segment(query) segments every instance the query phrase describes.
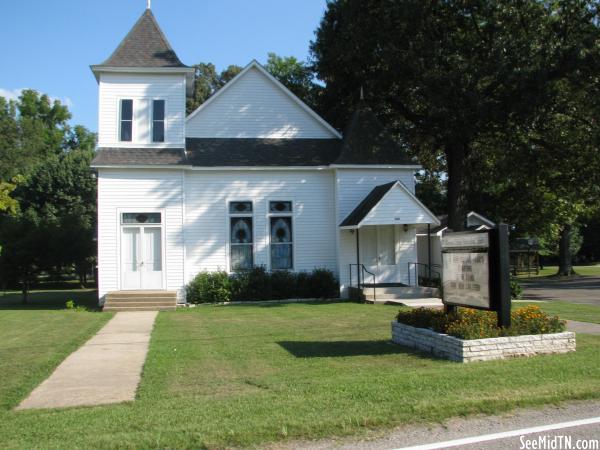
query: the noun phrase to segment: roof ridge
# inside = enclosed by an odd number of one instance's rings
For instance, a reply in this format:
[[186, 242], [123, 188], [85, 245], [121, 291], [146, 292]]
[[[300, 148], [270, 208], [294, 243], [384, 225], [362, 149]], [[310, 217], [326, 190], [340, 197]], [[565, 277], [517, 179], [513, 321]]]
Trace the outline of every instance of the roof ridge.
[[150, 18], [155, 26], [158, 32], [160, 37], [167, 48], [174, 52], [174, 50], [159, 24], [154, 14], [153, 14], [151, 9], [147, 9], [142, 16], [143, 18], [144, 14], [148, 14]]
[[112, 52], [110, 56], [103, 61], [100, 65], [104, 65], [113, 58], [124, 45], [127, 40], [141, 22], [144, 17], [149, 10], [147, 8], [144, 12], [138, 19], [132, 27], [120, 42], [116, 49]]

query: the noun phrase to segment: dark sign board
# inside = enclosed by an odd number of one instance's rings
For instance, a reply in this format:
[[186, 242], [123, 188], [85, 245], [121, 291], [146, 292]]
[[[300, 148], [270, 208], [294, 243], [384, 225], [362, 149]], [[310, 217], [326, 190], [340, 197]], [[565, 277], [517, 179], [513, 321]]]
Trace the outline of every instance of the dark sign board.
[[497, 229], [491, 230], [448, 233], [442, 237], [442, 252], [443, 272], [442, 276], [443, 296], [443, 303], [449, 307], [457, 306], [497, 311], [499, 326], [510, 327], [510, 281], [508, 247], [508, 227], [504, 224], [500, 224]]

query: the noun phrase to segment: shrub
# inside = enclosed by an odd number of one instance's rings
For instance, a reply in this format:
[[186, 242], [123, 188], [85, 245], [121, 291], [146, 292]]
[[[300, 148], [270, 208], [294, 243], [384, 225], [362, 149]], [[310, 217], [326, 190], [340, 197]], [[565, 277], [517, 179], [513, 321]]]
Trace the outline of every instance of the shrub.
[[78, 312], [82, 312], [87, 311], [86, 307], [81, 305], [77, 305], [74, 300], [67, 300], [65, 304], [66, 309], [72, 311]]
[[235, 301], [255, 301], [271, 299], [271, 282], [270, 277], [264, 266], [260, 266], [246, 271], [241, 271], [231, 276], [232, 288], [232, 299]]
[[522, 288], [517, 278], [511, 275], [510, 282], [511, 298], [514, 300], [521, 298], [522, 292]]
[[468, 308], [460, 308], [457, 314], [446, 314], [442, 311], [424, 308], [420, 308], [407, 311], [403, 310], [398, 313], [397, 320], [401, 323], [420, 328], [427, 328], [465, 340], [506, 336], [552, 333], [565, 331], [565, 323], [556, 316], [549, 316], [536, 306], [528, 306], [516, 310], [511, 313], [511, 328], [501, 328], [497, 326], [497, 317], [495, 312], [481, 311]]
[[300, 297], [298, 295], [298, 278], [295, 273], [283, 270], [270, 273], [270, 285], [271, 299], [276, 300]]
[[189, 303], [213, 303], [226, 302], [231, 300], [231, 282], [227, 273], [223, 271], [215, 272], [200, 272], [186, 287], [186, 298]]
[[254, 301], [275, 300], [295, 298], [332, 298], [337, 297], [339, 292], [338, 283], [333, 272], [326, 269], [317, 269], [309, 273], [303, 272], [275, 271], [270, 273], [263, 267], [257, 267], [247, 271], [243, 271], [230, 275], [224, 272], [203, 272], [197, 275], [186, 287], [187, 299], [189, 303], [211, 303], [231, 301]]

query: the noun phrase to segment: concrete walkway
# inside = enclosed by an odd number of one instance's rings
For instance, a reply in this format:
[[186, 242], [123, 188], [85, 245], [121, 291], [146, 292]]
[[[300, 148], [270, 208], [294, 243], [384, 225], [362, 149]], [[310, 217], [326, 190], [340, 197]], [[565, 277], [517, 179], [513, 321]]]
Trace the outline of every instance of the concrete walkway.
[[600, 335], [600, 324], [579, 321], [567, 320], [567, 330], [572, 331], [577, 333], [597, 335]]
[[137, 387], [140, 381], [143, 366], [147, 353], [151, 334], [157, 311], [149, 312], [118, 312], [99, 332], [80, 348], [65, 359], [56, 369], [51, 376], [42, 383], [16, 408], [16, 410], [100, 405], [134, 400]]
[[520, 279], [523, 290], [523, 299], [528, 300], [540, 300], [544, 301], [553, 300], [561, 300], [567, 302], [600, 305], [600, 277], [585, 276], [566, 279], [540, 278]]

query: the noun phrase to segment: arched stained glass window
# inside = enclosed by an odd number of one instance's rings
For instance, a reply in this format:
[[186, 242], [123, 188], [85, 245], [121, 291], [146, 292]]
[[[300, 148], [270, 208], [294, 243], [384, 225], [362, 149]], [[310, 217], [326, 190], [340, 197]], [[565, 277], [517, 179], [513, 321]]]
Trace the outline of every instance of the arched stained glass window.
[[244, 216], [240, 217], [230, 217], [230, 264], [232, 270], [245, 270], [253, 268], [253, 218], [249, 216]]
[[271, 255], [271, 268], [274, 270], [293, 269], [293, 244], [292, 221], [292, 217], [271, 217], [270, 221]]

